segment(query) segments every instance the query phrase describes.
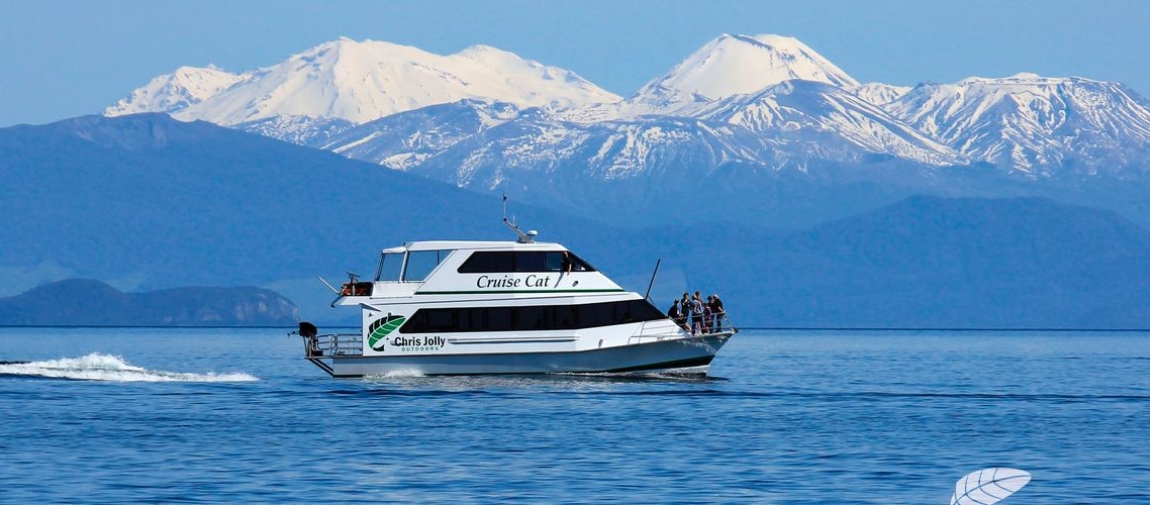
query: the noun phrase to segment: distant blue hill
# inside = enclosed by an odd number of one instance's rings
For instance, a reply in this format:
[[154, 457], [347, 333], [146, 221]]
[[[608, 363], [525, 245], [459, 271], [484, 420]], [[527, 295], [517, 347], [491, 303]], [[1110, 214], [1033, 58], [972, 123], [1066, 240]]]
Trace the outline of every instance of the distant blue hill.
[[[510, 236], [501, 223], [501, 200], [340, 156], [202, 122], [182, 123], [160, 113], [113, 118], [86, 116], [41, 126], [22, 126], [0, 129], [0, 235], [6, 245], [0, 248], [0, 267], [26, 271], [46, 262], [63, 267], [65, 276], [123, 280], [125, 290], [155, 289], [192, 285], [256, 285], [272, 287], [294, 299], [310, 295], [327, 302], [332, 296], [315, 277], [319, 274], [337, 282], [349, 268], [365, 275], [372, 273], [379, 249], [412, 240], [439, 238], [494, 239]], [[586, 227], [583, 221], [518, 206], [513, 211], [539, 214], [540, 220], [569, 228]], [[40, 282], [0, 287], [0, 293], [16, 294]]]
[[[1150, 232], [1109, 211], [1063, 205], [1042, 199], [947, 199], [935, 197], [914, 197], [881, 209], [801, 231], [779, 235], [751, 235], [752, 247], [729, 248], [730, 238], [697, 248], [685, 262], [702, 261], [722, 265], [709, 274], [707, 279], [753, 303], [754, 323], [769, 326], [804, 327], [1016, 328], [1150, 328]], [[708, 230], [691, 229], [687, 234], [704, 237]]]
[[[336, 283], [350, 270], [370, 277], [380, 249], [418, 239], [511, 239], [501, 222], [500, 199], [332, 154], [199, 122], [182, 123], [158, 114], [115, 118], [88, 116], [46, 125], [0, 128], [0, 274], [0, 294], [12, 295], [48, 281], [74, 276], [106, 280], [126, 292], [194, 285], [255, 285], [273, 289], [296, 301], [305, 320], [353, 322], [357, 318], [326, 307], [333, 296], [315, 277], [321, 274]], [[629, 289], [645, 292], [656, 258], [664, 259], [652, 296], [661, 308], [686, 289], [721, 293], [736, 322], [745, 326], [954, 327], [1140, 327], [1150, 305], [1150, 232], [1113, 213], [1037, 199], [958, 199], [914, 197], [876, 210], [793, 232], [719, 223], [624, 229], [511, 202], [523, 225], [541, 230], [540, 240], [564, 242]], [[701, 205], [685, 195], [681, 212], [697, 213]], [[709, 221], [705, 213], [683, 222]]]
[[297, 321], [297, 307], [289, 300], [270, 290], [248, 287], [219, 288], [201, 287], [178, 288], [140, 293], [124, 293], [100, 281], [76, 279], [55, 282], [32, 289], [20, 295], [0, 299], [0, 325], [121, 326], [293, 326]]

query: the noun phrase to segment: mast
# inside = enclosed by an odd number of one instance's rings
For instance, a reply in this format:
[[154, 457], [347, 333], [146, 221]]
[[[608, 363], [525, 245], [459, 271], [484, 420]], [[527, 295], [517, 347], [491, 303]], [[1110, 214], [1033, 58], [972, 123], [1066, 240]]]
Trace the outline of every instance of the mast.
[[523, 232], [513, 221], [507, 218], [507, 202], [508, 198], [505, 192], [502, 196], [503, 210], [503, 223], [508, 226], [511, 230], [517, 234], [518, 238], [517, 242], [526, 244], [533, 243], [535, 238], [539, 233], [535, 230], [528, 230], [527, 232]]

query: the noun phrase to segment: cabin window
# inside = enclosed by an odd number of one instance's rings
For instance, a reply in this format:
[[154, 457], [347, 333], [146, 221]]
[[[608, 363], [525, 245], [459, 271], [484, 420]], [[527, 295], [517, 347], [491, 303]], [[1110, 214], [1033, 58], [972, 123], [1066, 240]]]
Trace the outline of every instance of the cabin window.
[[388, 253], [382, 254], [380, 262], [375, 279], [377, 281], [400, 281], [400, 276], [404, 259], [404, 255], [401, 251], [400, 253]]
[[505, 273], [514, 271], [514, 253], [501, 251], [497, 252], [482, 252], [474, 252], [458, 269], [458, 273]]
[[[474, 331], [510, 331], [515, 329], [514, 313], [515, 309], [511, 307], [491, 307], [482, 309], [486, 314], [486, 319], [487, 323], [485, 327], [479, 330], [471, 330]], [[436, 310], [442, 310], [449, 311], [453, 309], [433, 309]]]
[[526, 306], [518, 308], [518, 321], [517, 328], [521, 328], [531, 330], [539, 330], [552, 329], [553, 327], [550, 320], [550, 316], [553, 311], [553, 307], [543, 306]]
[[412, 251], [407, 254], [407, 265], [403, 275], [403, 280], [407, 282], [420, 282], [426, 279], [431, 273], [452, 251], [450, 250], [435, 250], [431, 251]]
[[463, 332], [476, 331], [483, 331], [487, 327], [486, 316], [486, 311], [480, 308], [473, 308], [469, 309], [459, 309], [456, 311], [458, 316], [457, 331]]
[[627, 300], [612, 302], [578, 305], [454, 308], [418, 309], [400, 329], [400, 333], [439, 333], [464, 332], [566, 330], [597, 327], [664, 319], [665, 315], [646, 300]]
[[451, 331], [457, 327], [455, 318], [456, 314], [452, 311], [429, 311], [426, 316], [426, 323], [428, 332], [438, 332]]
[[[458, 272], [467, 274], [488, 273], [539, 272], [558, 272], [565, 271], [564, 253], [560, 251], [476, 251], [459, 267]], [[596, 271], [591, 266], [573, 253], [567, 252], [567, 260], [571, 265], [571, 271]]]

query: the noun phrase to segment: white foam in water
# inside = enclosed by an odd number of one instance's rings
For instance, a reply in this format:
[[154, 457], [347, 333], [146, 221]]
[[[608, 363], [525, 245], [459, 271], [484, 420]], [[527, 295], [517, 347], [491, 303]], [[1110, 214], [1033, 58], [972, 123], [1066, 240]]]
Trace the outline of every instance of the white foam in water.
[[237, 382], [258, 381], [257, 377], [245, 373], [207, 374], [186, 373], [151, 370], [129, 364], [120, 357], [97, 353], [93, 353], [82, 357], [0, 365], [0, 374], [18, 375], [81, 380], [128, 382]]
[[414, 369], [410, 369], [408, 370], [398, 370], [389, 372], [382, 374], [371, 374], [364, 377], [368, 380], [377, 379], [411, 378], [426, 376], [422, 372]]

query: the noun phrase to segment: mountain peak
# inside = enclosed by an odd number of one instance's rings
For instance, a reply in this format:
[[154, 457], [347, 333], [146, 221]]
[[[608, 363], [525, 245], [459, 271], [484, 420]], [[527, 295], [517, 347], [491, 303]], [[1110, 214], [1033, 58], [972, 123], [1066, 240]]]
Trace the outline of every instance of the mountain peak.
[[547, 66], [489, 46], [474, 46], [454, 55], [438, 55], [415, 47], [374, 40], [357, 41], [342, 37], [293, 55], [281, 63], [239, 76], [218, 72], [231, 77], [215, 79], [222, 84], [186, 92], [164, 85], [177, 74], [163, 75], [104, 112], [109, 115], [143, 112], [167, 112], [182, 120], [202, 120], [229, 126], [283, 116], [340, 119], [360, 124], [399, 112], [466, 99], [507, 102], [526, 107], [552, 105], [562, 107], [619, 101], [620, 97], [605, 91], [568, 70]]
[[210, 64], [207, 68], [182, 66], [170, 73], [153, 78], [148, 84], [135, 90], [114, 104], [105, 109], [104, 114], [110, 116], [160, 111], [172, 113], [180, 111], [209, 99], [244, 79], [244, 76], [230, 73]]
[[723, 34], [705, 45], [680, 63], [668, 73], [650, 82], [639, 92], [638, 96], [657, 93], [665, 100], [668, 93], [681, 100], [696, 100], [713, 101], [741, 94], [752, 93], [772, 85], [794, 79], [822, 82], [844, 88], [852, 88], [860, 84], [828, 60], [794, 37], [769, 34], [753, 35], [739, 35]]
[[922, 84], [884, 107], [899, 119], [953, 147], [967, 157], [1025, 173], [1030, 177], [1058, 175], [1062, 171], [1082, 170], [1089, 175], [1100, 169], [1120, 172], [1143, 166], [1145, 158], [1132, 154], [1150, 145], [1150, 102], [1121, 84], [1075, 77], [1045, 77], [1030, 73], [1020, 73], [1006, 78], [967, 78], [955, 84]]

